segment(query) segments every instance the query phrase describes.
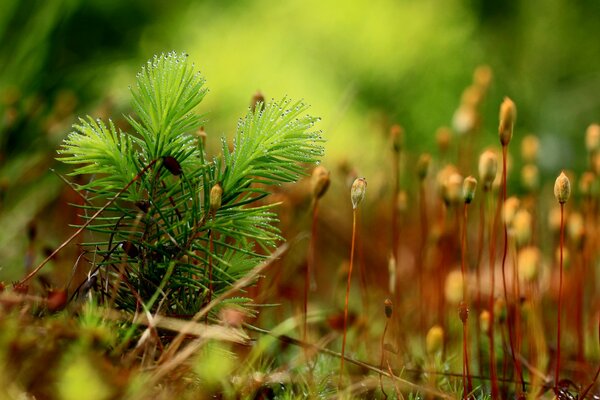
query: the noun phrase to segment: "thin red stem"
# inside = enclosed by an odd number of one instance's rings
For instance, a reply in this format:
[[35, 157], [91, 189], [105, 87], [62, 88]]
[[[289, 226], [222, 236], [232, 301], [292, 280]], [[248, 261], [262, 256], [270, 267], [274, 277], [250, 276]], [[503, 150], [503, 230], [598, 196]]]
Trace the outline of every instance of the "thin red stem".
[[394, 151], [394, 155], [393, 159], [394, 163], [393, 169], [394, 173], [394, 191], [392, 197], [391, 219], [392, 229], [392, 254], [396, 262], [398, 262], [399, 231], [398, 220], [398, 194], [400, 190], [400, 165], [399, 167], [400, 157], [399, 152]]
[[353, 266], [354, 254], [355, 250], [356, 228], [357, 213], [357, 209], [353, 209], [353, 215], [352, 234], [351, 247], [350, 262], [349, 266], [347, 283], [345, 300], [344, 317], [343, 341], [342, 343], [341, 360], [339, 378], [339, 384], [341, 388], [342, 382], [345, 350], [346, 344], [347, 327], [348, 313], [348, 307], [349, 295], [351, 283], [351, 278]]
[[[422, 332], [425, 326], [424, 319], [426, 313], [425, 310], [424, 282], [423, 261], [428, 229], [427, 213], [425, 193], [425, 186], [423, 181], [421, 181], [419, 187], [420, 218], [420, 227], [421, 231], [419, 252], [418, 253], [419, 261], [417, 265], [419, 284], [420, 303], [423, 307], [419, 313], [419, 326]], [[399, 260], [395, 260], [397, 264]]]
[[463, 399], [467, 399], [468, 395], [471, 391], [471, 385], [470, 381], [471, 379], [469, 369], [467, 342], [468, 338], [466, 320], [463, 324]]
[[[381, 348], [380, 369], [383, 370], [384, 358], [384, 343], [386, 332], [387, 332], [389, 319], [386, 319], [386, 324], [385, 322], [384, 330], [382, 334], [380, 348]], [[382, 376], [380, 373], [379, 378], [380, 386], [381, 390], [387, 400], [388, 396], [384, 390], [382, 380]]]
[[560, 364], [561, 352], [561, 322], [562, 300], [563, 272], [563, 258], [564, 236], [564, 203], [560, 203], [561, 216], [560, 223], [560, 251], [559, 274], [559, 292], [558, 301], [557, 324], [557, 351], [556, 358], [555, 381], [555, 391], [558, 391], [559, 379]]
[[[502, 274], [504, 295], [507, 309], [507, 324], [509, 344], [511, 352], [512, 361], [520, 383], [523, 385], [522, 373], [520, 363], [516, 356], [513, 339], [514, 334], [512, 327], [512, 321], [511, 314], [515, 314], [517, 313], [511, 313], [512, 308], [509, 301], [506, 277], [506, 262], [508, 251], [508, 230], [506, 220], [503, 218], [503, 230], [504, 244], [501, 268]], [[502, 149], [503, 159], [501, 202], [503, 206], [505, 204], [507, 196], [507, 146], [504, 144]], [[519, 318], [515, 315], [513, 315], [513, 318]]]
[[[463, 297], [464, 307], [468, 306], [467, 292], [466, 269], [467, 269], [466, 262], [467, 247], [466, 238], [468, 215], [467, 208], [469, 204], [465, 203], [463, 209], [463, 225], [461, 241], [461, 268], [463, 292]], [[465, 396], [472, 391], [472, 383], [470, 375], [468, 352], [468, 344], [467, 325], [466, 320], [463, 323], [463, 378], [465, 389], [464, 397]]]
[[[496, 238], [496, 234], [502, 203], [498, 201], [493, 221], [490, 221], [489, 263], [490, 281], [489, 312], [490, 316], [489, 321], [489, 329], [488, 333], [489, 337], [490, 377], [491, 375], [491, 394], [492, 399], [499, 399], [499, 387], [496, 366], [494, 339], [494, 324], [495, 318], [494, 314], [495, 290], [495, 278]], [[489, 195], [487, 199], [491, 198]]]
[[[480, 204], [480, 212], [478, 238], [478, 249], [476, 269], [476, 315], [479, 315], [481, 311], [481, 268], [483, 256], [483, 249], [485, 225], [485, 200], [487, 197], [488, 190], [484, 187], [484, 199]], [[477, 317], [475, 322], [476, 330], [476, 341], [477, 349], [479, 374], [481, 375], [482, 373], [483, 358], [481, 344], [481, 329], [479, 321]]]
[[209, 234], [209, 246], [208, 269], [208, 277], [209, 283], [208, 281], [209, 286], [208, 301], [209, 303], [212, 299], [213, 287], [213, 276], [212, 255], [214, 251], [213, 234], [212, 229]]
[[313, 205], [311, 235], [309, 249], [309, 253], [305, 269], [304, 301], [303, 318], [303, 341], [306, 342], [307, 336], [307, 325], [308, 303], [308, 294], [309, 290], [311, 273], [314, 269], [317, 233], [316, 224], [317, 226], [318, 204], [318, 199], [315, 197]]
[[463, 296], [463, 300], [466, 304], [467, 301], [466, 268], [466, 250], [467, 252], [466, 243], [467, 219], [467, 203], [465, 203], [463, 209], [463, 226], [461, 238], [461, 268], [462, 280]]

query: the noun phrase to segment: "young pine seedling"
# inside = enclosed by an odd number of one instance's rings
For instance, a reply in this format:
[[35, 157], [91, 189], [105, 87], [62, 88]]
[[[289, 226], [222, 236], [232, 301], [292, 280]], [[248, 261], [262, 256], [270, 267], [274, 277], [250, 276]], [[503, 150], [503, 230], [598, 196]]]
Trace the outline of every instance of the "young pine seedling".
[[[127, 132], [118, 129], [113, 122], [81, 118], [59, 150], [59, 160], [76, 166], [71, 175], [90, 175], [90, 182], [76, 187], [87, 196], [87, 205], [81, 206], [86, 221], [73, 237], [86, 228], [94, 234], [85, 246], [96, 253], [92, 269], [98, 273], [101, 292], [122, 309], [132, 311], [143, 309], [179, 316], [195, 314], [216, 295], [224, 292], [269, 253], [281, 239], [272, 205], [257, 205], [258, 201], [269, 195], [269, 186], [296, 181], [304, 172], [301, 163], [316, 163], [323, 154], [321, 133], [313, 128], [317, 119], [306, 114], [307, 105], [286, 98], [266, 104], [261, 100], [239, 120], [232, 148], [222, 138], [222, 154], [213, 158], [206, 155], [201, 116], [194, 111], [207, 93], [204, 77], [195, 71], [185, 54], [168, 53], [153, 57], [138, 73], [136, 83], [131, 89], [133, 114], [126, 117], [130, 126]], [[221, 305], [243, 306], [250, 299], [232, 298]]]

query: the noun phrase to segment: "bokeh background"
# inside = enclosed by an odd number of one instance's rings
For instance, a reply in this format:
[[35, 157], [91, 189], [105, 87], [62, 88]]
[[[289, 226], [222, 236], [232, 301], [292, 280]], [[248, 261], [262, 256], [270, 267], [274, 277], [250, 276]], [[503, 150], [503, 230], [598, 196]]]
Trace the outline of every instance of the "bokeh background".
[[388, 157], [383, 151], [390, 123], [400, 123], [405, 129], [405, 145], [414, 155], [426, 150], [436, 154], [435, 133], [438, 127], [451, 124], [463, 90], [470, 84], [476, 66], [489, 64], [495, 77], [483, 107], [483, 142], [496, 143], [497, 108], [505, 94], [514, 100], [519, 110], [515, 136], [533, 132], [541, 137], [540, 172], [553, 177], [560, 168], [583, 170], [586, 162], [583, 140], [586, 127], [600, 118], [600, 3], [596, 0], [497, 1], [477, 0], [414, 1], [374, 0], [339, 1], [329, 0], [254, 1], [64, 0], [4, 0], [0, 2], [0, 280], [9, 281], [19, 278], [25, 269], [66, 238], [74, 213], [66, 204], [78, 199], [58, 175], [68, 172], [54, 160], [55, 152], [78, 115], [118, 119], [128, 111], [128, 88], [141, 65], [154, 54], [171, 50], [187, 52], [207, 79], [210, 92], [199, 111], [205, 113], [209, 147], [216, 149], [221, 135], [230, 136], [257, 89], [268, 98], [302, 98], [312, 106], [312, 113], [322, 117], [321, 127], [327, 140], [325, 163], [332, 166], [347, 159], [361, 175], [385, 179]]

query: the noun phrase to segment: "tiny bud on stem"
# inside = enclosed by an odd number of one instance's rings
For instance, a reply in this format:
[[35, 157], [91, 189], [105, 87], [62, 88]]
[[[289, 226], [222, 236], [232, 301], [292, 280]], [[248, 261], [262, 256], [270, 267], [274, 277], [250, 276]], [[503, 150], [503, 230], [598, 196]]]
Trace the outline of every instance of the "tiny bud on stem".
[[401, 151], [403, 146], [404, 132], [403, 128], [400, 125], [396, 124], [391, 126], [390, 131], [390, 135], [392, 142], [393, 150], [398, 153]]
[[417, 165], [417, 174], [420, 181], [422, 181], [427, 177], [429, 170], [431, 162], [431, 155], [426, 153], [422, 154], [421, 154], [418, 160]]
[[470, 176], [468, 176], [463, 182], [463, 197], [466, 204], [470, 204], [474, 198], [476, 190], [477, 185], [477, 181], [474, 177]]
[[513, 128], [516, 118], [516, 107], [513, 101], [509, 98], [505, 97], [500, 107], [500, 116], [499, 133], [500, 141], [503, 146], [507, 146], [512, 138], [513, 132]]
[[351, 198], [353, 209], [357, 209], [359, 205], [363, 200], [365, 196], [366, 192], [367, 182], [365, 178], [356, 178], [353, 183], [351, 189]]
[[469, 310], [465, 302], [463, 301], [462, 300], [459, 304], [459, 317], [462, 322], [462, 323], [466, 323], [468, 318]]
[[327, 191], [329, 187], [330, 183], [330, 174], [328, 170], [323, 166], [319, 165], [313, 171], [311, 178], [312, 194], [315, 199], [320, 199]]
[[560, 204], [564, 204], [569, 199], [571, 190], [570, 183], [569, 179], [563, 171], [557, 178], [555, 182], [554, 189], [554, 194], [557, 200]]
[[265, 104], [265, 99], [263, 94], [259, 91], [257, 91], [253, 96], [251, 100], [251, 111], [256, 112], [257, 105], [260, 104], [260, 107], [258, 111], [260, 111], [264, 108]]
[[386, 299], [384, 302], [384, 308], [385, 314], [387, 319], [391, 318], [393, 309], [392, 301], [390, 299]]
[[180, 164], [174, 157], [170, 156], [167, 156], [163, 157], [163, 164], [166, 169], [172, 174], [176, 176], [178, 176], [182, 174], [182, 168]]
[[489, 190], [491, 187], [497, 174], [498, 161], [496, 153], [490, 150], [486, 150], [486, 151], [482, 153], [479, 159], [479, 163], [478, 168], [479, 172], [479, 176], [485, 190]]
[[223, 190], [220, 184], [218, 183], [211, 188], [209, 201], [210, 199], [210, 208], [211, 212], [216, 213], [217, 210], [221, 207]]

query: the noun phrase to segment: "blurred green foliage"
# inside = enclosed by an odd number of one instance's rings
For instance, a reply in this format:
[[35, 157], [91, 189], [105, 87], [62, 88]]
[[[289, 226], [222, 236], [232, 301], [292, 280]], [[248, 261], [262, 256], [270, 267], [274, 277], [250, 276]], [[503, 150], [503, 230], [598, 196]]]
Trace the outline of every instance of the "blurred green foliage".
[[26, 224], [51, 204], [65, 183], [47, 173], [58, 142], [69, 132], [73, 114], [100, 115], [108, 107], [127, 112], [127, 88], [132, 82], [131, 76], [148, 56], [168, 50], [187, 51], [214, 90], [206, 97], [208, 144], [217, 147], [220, 134], [232, 135], [236, 127], [230, 118], [248, 105], [251, 95], [259, 89], [269, 98], [304, 98], [315, 114], [323, 117], [328, 165], [347, 158], [362, 175], [374, 176], [386, 161], [387, 128], [394, 121], [405, 126], [407, 147], [413, 156], [434, 149], [434, 132], [439, 126], [450, 125], [464, 88], [470, 84], [474, 67], [487, 63], [494, 70], [494, 81], [484, 107], [485, 142], [496, 144], [497, 108], [503, 96], [511, 96], [519, 108], [515, 139], [530, 131], [542, 135], [541, 166], [550, 175], [563, 167], [582, 169], [583, 131], [600, 113], [600, 52], [598, 48], [600, 3], [593, 0], [570, 1], [564, 0], [491, 2], [483, 0], [414, 1], [362, 0], [352, 2], [301, 0], [273, 3], [265, 0], [228, 2], [214, 1], [105, 1], [56, 0], [51, 2], [6, 0], [0, 6], [0, 116], [1, 189], [4, 199], [0, 221], [6, 228], [0, 237], [1, 277], [20, 275], [15, 268], [22, 263]]

